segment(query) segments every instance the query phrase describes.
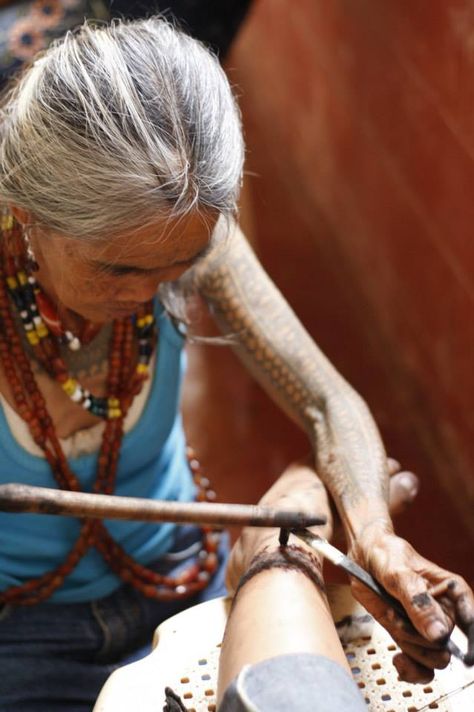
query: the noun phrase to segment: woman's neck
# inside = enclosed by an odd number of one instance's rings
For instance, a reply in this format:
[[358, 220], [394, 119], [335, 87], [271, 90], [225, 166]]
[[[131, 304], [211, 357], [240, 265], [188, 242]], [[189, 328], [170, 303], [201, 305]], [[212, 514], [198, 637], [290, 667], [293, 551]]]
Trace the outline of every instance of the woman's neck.
[[68, 331], [77, 336], [82, 344], [87, 345], [97, 335], [104, 325], [101, 323], [92, 323], [73, 310], [61, 303], [54, 288], [54, 285], [46, 270], [39, 268], [34, 274], [35, 279], [43, 294], [44, 294], [55, 311], [63, 331]]

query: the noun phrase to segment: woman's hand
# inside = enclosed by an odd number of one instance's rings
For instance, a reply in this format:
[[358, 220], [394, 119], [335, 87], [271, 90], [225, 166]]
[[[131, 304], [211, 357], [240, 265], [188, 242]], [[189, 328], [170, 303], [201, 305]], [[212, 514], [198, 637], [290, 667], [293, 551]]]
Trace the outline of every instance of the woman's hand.
[[[325, 488], [317, 476], [309, 459], [291, 464], [287, 469], [265, 494], [261, 499], [259, 504], [286, 510], [296, 510], [327, 517], [327, 525], [314, 528], [317, 533], [326, 538], [330, 537], [332, 530], [331, 514]], [[253, 558], [264, 549], [270, 551], [278, 548], [279, 544], [278, 538], [279, 530], [264, 528], [250, 528], [244, 528], [230, 555], [227, 571], [227, 585], [230, 595], [235, 591], [241, 577], [248, 568]]]
[[461, 628], [468, 638], [468, 654], [466, 662], [474, 663], [474, 595], [464, 579], [441, 568], [419, 555], [409, 543], [391, 533], [381, 531], [373, 526], [360, 537], [349, 553], [354, 560], [371, 573], [386, 590], [401, 602], [414, 627], [407, 625], [394, 610], [357, 580], [352, 582], [353, 594], [392, 636], [404, 652], [394, 657], [394, 662], [401, 678], [409, 682], [429, 682], [433, 677], [433, 669], [446, 667], [451, 657], [445, 646], [455, 623]]

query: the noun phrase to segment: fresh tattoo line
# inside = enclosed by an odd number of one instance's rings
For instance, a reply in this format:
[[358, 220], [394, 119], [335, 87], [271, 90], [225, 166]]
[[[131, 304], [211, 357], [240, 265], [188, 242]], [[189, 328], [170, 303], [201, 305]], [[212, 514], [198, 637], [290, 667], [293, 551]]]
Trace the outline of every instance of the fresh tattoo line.
[[196, 270], [196, 282], [201, 293], [208, 302], [222, 330], [238, 334], [237, 351], [258, 380], [289, 415], [308, 432], [315, 450], [317, 471], [332, 493], [349, 531], [356, 523], [349, 512], [368, 501], [378, 502], [377, 515], [388, 513], [386, 506], [388, 490], [386, 455], [377, 429], [365, 403], [334, 368], [312, 340], [261, 267], [240, 231], [236, 228], [225, 249], [211, 254]]
[[286, 571], [296, 571], [302, 573], [324, 594], [325, 588], [322, 573], [322, 565], [320, 560], [311, 552], [300, 546], [294, 545], [286, 545], [270, 552], [266, 547], [252, 559], [248, 568], [241, 578], [234, 595], [234, 603], [239, 593], [248, 582], [260, 573], [277, 568]]

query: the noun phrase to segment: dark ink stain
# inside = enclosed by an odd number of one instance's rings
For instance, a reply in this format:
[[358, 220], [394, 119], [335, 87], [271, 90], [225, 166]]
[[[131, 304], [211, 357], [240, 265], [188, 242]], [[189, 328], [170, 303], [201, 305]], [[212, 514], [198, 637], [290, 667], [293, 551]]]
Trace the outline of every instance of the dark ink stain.
[[262, 572], [276, 568], [288, 571], [301, 571], [323, 594], [325, 590], [322, 574], [322, 566], [319, 560], [316, 556], [299, 546], [291, 545], [287, 545], [286, 547], [270, 553], [264, 550], [253, 559], [248, 569], [241, 578], [234, 596], [234, 602], [236, 601], [237, 595], [244, 585], [255, 576]]
[[280, 529], [279, 538], [279, 542], [280, 546], [284, 548], [287, 546], [289, 538], [290, 531], [288, 529], [282, 528]]
[[412, 600], [412, 604], [417, 607], [421, 609], [428, 607], [432, 604], [432, 599], [430, 595], [426, 592], [422, 592], [413, 596]]
[[59, 515], [64, 514], [63, 507], [60, 503], [53, 502], [47, 499], [43, 499], [40, 494], [37, 500], [36, 505], [36, 512], [44, 514], [52, 514]]
[[368, 614], [362, 615], [348, 615], [343, 618], [335, 623], [336, 630], [343, 627], [350, 626], [353, 624], [358, 624], [369, 623], [373, 620], [372, 616]]

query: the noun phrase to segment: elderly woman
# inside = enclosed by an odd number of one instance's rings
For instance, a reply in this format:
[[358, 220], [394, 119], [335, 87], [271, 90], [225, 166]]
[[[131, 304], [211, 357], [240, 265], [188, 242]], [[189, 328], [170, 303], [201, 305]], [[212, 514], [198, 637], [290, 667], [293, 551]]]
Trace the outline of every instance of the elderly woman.
[[[359, 591], [359, 595], [402, 644], [407, 655], [400, 664], [406, 677], [446, 664], [449, 654], [438, 649], [455, 619], [467, 629], [474, 619], [473, 595], [462, 580], [424, 560], [393, 532], [387, 504], [387, 463], [380, 437], [365, 404], [324, 358], [260, 267], [234, 220], [242, 172], [243, 146], [238, 111], [225, 77], [214, 57], [198, 43], [157, 18], [96, 29], [86, 26], [38, 58], [3, 100], [0, 147], [0, 198], [3, 204], [0, 293], [0, 480], [68, 489], [175, 500], [205, 499], [206, 481], [198, 475], [193, 483], [178, 410], [183, 332], [179, 317], [186, 292], [202, 294], [249, 368], [287, 412], [306, 430], [315, 451], [315, 466], [340, 510], [351, 554], [403, 602], [420, 636], [403, 630], [386, 607]], [[190, 604], [221, 593], [224, 545], [213, 532], [169, 525], [81, 521], [33, 515], [1, 515], [0, 520], [0, 653], [2, 660], [0, 704], [4, 710], [88, 710], [109, 671], [134, 656], [161, 620]], [[442, 606], [430, 593], [443, 591]]]

